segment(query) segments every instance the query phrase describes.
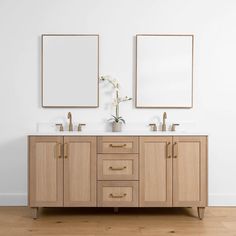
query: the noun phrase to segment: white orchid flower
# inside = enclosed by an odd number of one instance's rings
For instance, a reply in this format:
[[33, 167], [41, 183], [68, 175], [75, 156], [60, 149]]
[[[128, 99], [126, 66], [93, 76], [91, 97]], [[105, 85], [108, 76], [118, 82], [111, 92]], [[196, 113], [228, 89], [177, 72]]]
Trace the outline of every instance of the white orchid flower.
[[112, 84], [115, 89], [119, 87], [118, 81], [116, 79], [112, 79], [112, 77], [108, 75], [104, 76], [101, 76], [100, 79], [102, 81], [107, 81]]
[[102, 77], [101, 75], [100, 80], [111, 80], [111, 76], [107, 75], [103, 76]]
[[[115, 79], [108, 75], [105, 76], [102, 76], [98, 79], [102, 81], [106, 81], [111, 84], [112, 84], [113, 87], [115, 92], [115, 97], [112, 103], [116, 110], [116, 115], [112, 117], [114, 118], [112, 119], [120, 120], [124, 123], [125, 123], [124, 119], [119, 115], [119, 103], [131, 100], [133, 99], [127, 96], [123, 97], [123, 98], [119, 96], [120, 88], [120, 84], [119, 86], [118, 80]], [[116, 122], [118, 122], [117, 120]]]
[[112, 80], [114, 84], [118, 84], [118, 83], [117, 79], [114, 79]]

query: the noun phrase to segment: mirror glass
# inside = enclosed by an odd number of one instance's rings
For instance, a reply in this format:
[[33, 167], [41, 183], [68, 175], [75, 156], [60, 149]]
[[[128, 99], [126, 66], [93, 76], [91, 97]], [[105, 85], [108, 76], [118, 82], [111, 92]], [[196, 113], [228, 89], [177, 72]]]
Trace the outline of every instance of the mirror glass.
[[98, 107], [98, 93], [99, 63], [99, 35], [42, 35], [42, 107]]
[[136, 76], [136, 107], [143, 108], [191, 108], [193, 104], [192, 98], [193, 68], [193, 35], [136, 35], [136, 45], [137, 49], [136, 54], [137, 71]]

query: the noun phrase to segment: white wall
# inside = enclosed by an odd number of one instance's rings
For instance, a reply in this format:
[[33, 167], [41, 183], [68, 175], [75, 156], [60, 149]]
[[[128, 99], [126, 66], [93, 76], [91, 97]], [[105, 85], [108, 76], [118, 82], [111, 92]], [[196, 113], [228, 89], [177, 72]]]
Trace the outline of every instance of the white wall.
[[[27, 155], [26, 134], [36, 130], [36, 122], [46, 122], [65, 117], [69, 109], [44, 109], [40, 107], [40, 35], [44, 33], [100, 33], [100, 74], [109, 74], [114, 76], [121, 82], [124, 95], [133, 96], [134, 37], [135, 33], [194, 33], [195, 37], [194, 109], [186, 110], [167, 110], [169, 121], [186, 122], [192, 122], [197, 127], [210, 133], [209, 152], [209, 199], [211, 205], [236, 205], [236, 190], [235, 186], [236, 178], [235, 126], [236, 76], [235, 64], [236, 46], [236, 1], [230, 0], [124, 0], [0, 0], [0, 78], [1, 82], [0, 93], [0, 205], [18, 205], [26, 204], [27, 182]], [[109, 98], [105, 98], [102, 89], [100, 109], [71, 109], [76, 120], [98, 124], [109, 117], [110, 111], [107, 107], [107, 102]], [[160, 117], [164, 110], [157, 109], [149, 110], [135, 109], [131, 102], [122, 105], [122, 114], [126, 119], [128, 125], [134, 122], [147, 123], [154, 118]]]

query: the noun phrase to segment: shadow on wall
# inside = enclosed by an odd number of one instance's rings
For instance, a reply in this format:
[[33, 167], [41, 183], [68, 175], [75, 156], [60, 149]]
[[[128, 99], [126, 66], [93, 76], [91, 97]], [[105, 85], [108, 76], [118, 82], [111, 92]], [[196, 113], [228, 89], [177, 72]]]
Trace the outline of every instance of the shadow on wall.
[[136, 46], [137, 48], [136, 43], [136, 36], [133, 36], [133, 42], [132, 46], [133, 44], [132, 52], [133, 56], [132, 65], [133, 70], [132, 77], [133, 78], [132, 81], [133, 86], [132, 86], [133, 102], [132, 101], [133, 108], [136, 108], [136, 92], [137, 94], [136, 87], [136, 76], [137, 72], [136, 59], [137, 53]]
[[[41, 108], [42, 108], [42, 68], [41, 70], [42, 66], [42, 43], [41, 36], [38, 36], [37, 44], [38, 46], [38, 54], [37, 58], [38, 62], [37, 64], [38, 64], [37, 70], [38, 69], [37, 78], [38, 84], [37, 82], [38, 88], [37, 86], [38, 100], [38, 107]], [[38, 89], [39, 88], [41, 89]]]
[[2, 141], [0, 147], [0, 159], [1, 163], [0, 168], [1, 176], [11, 176], [11, 178], [5, 179], [4, 178], [0, 179], [0, 194], [23, 193], [25, 194], [27, 191], [27, 184], [28, 162], [27, 141], [27, 137], [25, 135], [15, 139], [10, 139], [7, 141]]

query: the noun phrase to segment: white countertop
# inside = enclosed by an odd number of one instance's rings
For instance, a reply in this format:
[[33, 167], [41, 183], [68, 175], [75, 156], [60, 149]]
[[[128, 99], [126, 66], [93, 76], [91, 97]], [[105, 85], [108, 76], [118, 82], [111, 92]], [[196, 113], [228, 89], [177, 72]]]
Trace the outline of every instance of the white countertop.
[[76, 131], [71, 132], [67, 131], [59, 132], [61, 131], [56, 131], [54, 132], [37, 132], [28, 134], [28, 136], [208, 136], [208, 134], [204, 132], [197, 132], [173, 131], [175, 132], [167, 131], [164, 132], [160, 131], [127, 131], [117, 132], [97, 131], [84, 131], [80, 132]]

